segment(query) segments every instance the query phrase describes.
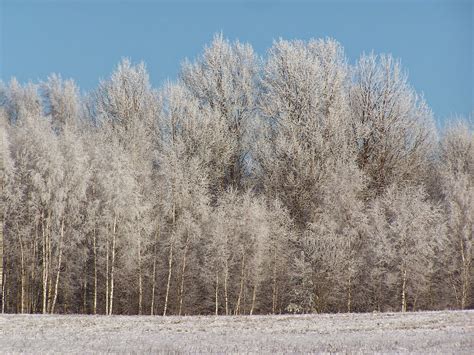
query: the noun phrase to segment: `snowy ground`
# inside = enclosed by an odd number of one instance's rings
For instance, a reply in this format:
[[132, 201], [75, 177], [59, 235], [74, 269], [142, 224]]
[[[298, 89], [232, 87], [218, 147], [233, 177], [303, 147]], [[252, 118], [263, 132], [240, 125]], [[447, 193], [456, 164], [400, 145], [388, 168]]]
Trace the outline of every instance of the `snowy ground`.
[[248, 352], [265, 353], [280, 352], [412, 352], [435, 353], [474, 353], [474, 311], [451, 311], [447, 312], [398, 313], [277, 316], [197, 317], [103, 316], [82, 316], [0, 315], [0, 353], [22, 352], [33, 353], [58, 352], [62, 353], [123, 352], [220, 352]]

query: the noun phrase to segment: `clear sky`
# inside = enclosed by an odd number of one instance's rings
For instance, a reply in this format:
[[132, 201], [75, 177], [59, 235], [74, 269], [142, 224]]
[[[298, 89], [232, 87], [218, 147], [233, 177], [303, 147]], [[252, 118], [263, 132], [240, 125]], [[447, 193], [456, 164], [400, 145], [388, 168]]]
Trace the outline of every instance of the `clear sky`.
[[159, 0], [0, 0], [0, 79], [8, 82], [13, 75], [21, 82], [44, 79], [52, 72], [60, 73], [65, 78], [73, 77], [83, 90], [92, 90], [101, 78], [107, 78], [121, 57], [128, 57], [135, 61], [145, 60], [154, 87], [169, 79], [175, 79], [184, 58], [195, 58], [212, 38], [214, 33], [222, 31], [225, 37], [251, 43], [259, 54], [264, 55], [274, 39], [308, 39], [314, 37], [332, 37], [342, 43], [350, 62], [354, 62], [362, 52], [391, 53], [402, 60], [403, 67], [409, 72], [410, 82], [419, 92], [423, 92], [437, 119], [442, 120], [453, 115], [468, 115], [474, 109], [473, 86], [473, 0], [334, 0], [330, 1], [250, 0], [220, 0], [169, 1]]

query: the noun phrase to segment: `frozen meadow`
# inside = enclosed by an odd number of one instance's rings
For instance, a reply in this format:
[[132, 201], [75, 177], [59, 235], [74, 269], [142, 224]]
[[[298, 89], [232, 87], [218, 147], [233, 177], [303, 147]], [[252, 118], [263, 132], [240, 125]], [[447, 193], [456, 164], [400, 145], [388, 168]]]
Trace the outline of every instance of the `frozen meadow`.
[[285, 352], [361, 352], [474, 353], [474, 311], [443, 311], [439, 312], [341, 314], [259, 316], [192, 316], [188, 317], [134, 316], [40, 315], [0, 315], [0, 351], [4, 353], [77, 353], [184, 352], [200, 353], [247, 352], [262, 353]]

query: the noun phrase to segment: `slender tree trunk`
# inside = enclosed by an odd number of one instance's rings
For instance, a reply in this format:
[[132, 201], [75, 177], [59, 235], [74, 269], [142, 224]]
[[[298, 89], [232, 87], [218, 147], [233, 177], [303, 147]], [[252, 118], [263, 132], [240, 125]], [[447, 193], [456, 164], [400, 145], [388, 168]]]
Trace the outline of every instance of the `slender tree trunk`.
[[250, 315], [252, 315], [254, 311], [256, 298], [256, 289], [257, 287], [256, 282], [253, 288], [252, 298], [252, 302], [250, 311]]
[[[142, 272], [141, 247], [141, 243], [140, 239], [139, 240], [138, 251], [138, 290], [139, 294], [138, 307], [138, 314], [142, 316], [142, 305], [143, 293], [142, 276]], [[139, 233], [139, 238], [142, 238], [141, 237]]]
[[281, 300], [279, 299], [279, 295], [278, 291], [279, 291], [278, 285], [277, 283], [275, 294], [276, 294], [275, 297], [276, 302], [275, 305], [275, 312], [277, 308], [279, 309], [278, 314], [280, 314], [282, 313], [281, 308]]
[[83, 296], [83, 313], [86, 314], [87, 314], [87, 278], [86, 274], [84, 278], [84, 282], [83, 291], [84, 289]]
[[402, 272], [402, 306], [401, 310], [402, 312], [406, 312], [407, 308], [406, 295], [406, 288], [407, 272], [405, 267]]
[[42, 297], [42, 313], [45, 314], [47, 313], [47, 291], [48, 275], [47, 264], [48, 266], [47, 255], [48, 255], [47, 250], [47, 238], [44, 223], [44, 214], [43, 212], [41, 220], [42, 228], [42, 235], [43, 239], [42, 246], [42, 292], [43, 290]]
[[[2, 306], [1, 310], [2, 314], [4, 314], [6, 310], [6, 301], [7, 303], [6, 294], [6, 289], [7, 277], [7, 273], [5, 268], [3, 268], [2, 273]], [[4, 261], [5, 263], [5, 260]]]
[[159, 229], [158, 229], [155, 235], [155, 237], [153, 249], [153, 261], [152, 282], [152, 294], [151, 298], [150, 315], [154, 315], [155, 296], [156, 282], [156, 274], [157, 254], [157, 243], [158, 239]]
[[182, 265], [181, 280], [180, 289], [179, 306], [178, 315], [181, 315], [182, 309], [183, 300], [184, 286], [184, 281], [186, 266], [186, 261], [188, 245], [188, 240], [186, 240], [186, 241], [183, 258]]
[[21, 297], [20, 295], [21, 302], [21, 306], [20, 308], [22, 315], [25, 311], [25, 284], [26, 280], [25, 269], [25, 261], [23, 243], [23, 242], [21, 237], [19, 233], [20, 256], [21, 272]]
[[469, 266], [463, 265], [462, 274], [462, 278], [461, 299], [461, 308], [463, 311], [466, 307], [468, 297], [469, 287], [469, 270], [470, 270]]
[[109, 237], [107, 234], [106, 247], [106, 312], [105, 312], [107, 316], [109, 313]]
[[240, 310], [240, 306], [243, 293], [245, 277], [244, 273], [245, 261], [245, 252], [242, 256], [241, 268], [241, 272], [240, 287], [239, 293], [236, 305], [235, 314], [235, 315], [239, 315]]
[[163, 316], [166, 316], [166, 314], [168, 306], [168, 302], [170, 287], [172, 271], [173, 255], [173, 241], [171, 241], [170, 246], [169, 256], [168, 265], [168, 273], [166, 290], [165, 297], [165, 302], [164, 307]]
[[352, 309], [352, 273], [351, 275], [352, 269], [352, 239], [350, 235], [349, 237], [349, 267], [347, 271], [348, 271], [348, 278], [347, 299], [347, 311], [350, 313]]
[[114, 289], [114, 271], [115, 267], [116, 243], [116, 229], [117, 219], [118, 218], [114, 217], [113, 228], [112, 251], [111, 249], [112, 254], [111, 265], [110, 288], [110, 294], [109, 311], [109, 315], [113, 315], [113, 311]]
[[275, 314], [276, 308], [276, 299], [277, 291], [276, 293], [277, 285], [277, 278], [276, 267], [277, 263], [276, 254], [276, 248], [274, 248], [273, 263], [272, 282], [272, 314]]
[[97, 249], [96, 230], [94, 226], [93, 233], [93, 243], [94, 271], [94, 283], [93, 304], [93, 314], [96, 315], [97, 313], [97, 292], [98, 294], [97, 288], [98, 284], [97, 275]]
[[[33, 255], [30, 266], [31, 268], [30, 280], [31, 280], [30, 284], [33, 283], [33, 280], [36, 280], [36, 261], [39, 257], [39, 249], [38, 242], [39, 244], [38, 231], [38, 224], [35, 227], [35, 238], [32, 244]], [[29, 299], [27, 313], [34, 313], [37, 308], [37, 304], [38, 300], [33, 286], [29, 286]]]
[[47, 313], [49, 313], [51, 308], [52, 300], [52, 284], [53, 280], [52, 261], [52, 243], [51, 232], [52, 234], [51, 227], [51, 211], [48, 215], [48, 229], [47, 227], [48, 235], [48, 253], [48, 263], [47, 267], [48, 277], [48, 286], [47, 307]]
[[349, 270], [348, 284], [347, 303], [347, 310], [350, 314], [351, 311], [352, 301], [352, 280], [351, 275]]
[[218, 313], [218, 295], [219, 279], [218, 268], [216, 271], [216, 279], [215, 296], [215, 314], [217, 317]]
[[471, 261], [470, 257], [466, 255], [465, 248], [462, 238], [460, 238], [460, 248], [462, 261], [461, 280], [461, 309], [465, 310], [467, 303], [468, 296], [470, 285], [470, 279]]
[[51, 314], [53, 314], [58, 294], [58, 289], [60, 274], [62, 263], [62, 256], [63, 250], [62, 246], [64, 235], [64, 220], [62, 220], [61, 225], [60, 237], [58, 245], [58, 254], [59, 252], [58, 260], [58, 264], [55, 283], [54, 290], [54, 294], [52, 303], [51, 308]]
[[225, 309], [226, 315], [229, 315], [228, 298], [228, 264], [227, 257], [225, 261], [224, 280], [224, 289], [225, 305]]
[[[163, 316], [166, 316], [166, 314], [168, 306], [168, 302], [170, 287], [172, 271], [173, 253], [173, 245], [174, 241], [173, 238], [174, 238], [172, 234], [171, 233], [170, 242], [169, 260], [168, 263], [168, 274], [166, 291], [165, 296], [165, 302], [164, 307]], [[173, 233], [176, 221], [176, 206], [174, 202], [175, 201], [174, 194], [173, 192], [172, 220], [172, 233]], [[172, 131], [173, 143], [174, 141], [174, 124], [172, 124], [172, 125], [173, 133]]]

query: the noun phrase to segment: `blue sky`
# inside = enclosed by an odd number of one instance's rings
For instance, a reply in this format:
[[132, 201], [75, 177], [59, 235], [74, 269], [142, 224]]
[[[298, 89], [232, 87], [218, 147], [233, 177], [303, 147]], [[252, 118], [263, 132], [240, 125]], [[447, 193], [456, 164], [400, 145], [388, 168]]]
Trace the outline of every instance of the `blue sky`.
[[101, 0], [0, 0], [0, 79], [8, 82], [13, 75], [21, 82], [44, 79], [52, 72], [74, 78], [83, 90], [93, 89], [100, 79], [108, 76], [121, 57], [129, 57], [134, 61], [145, 60], [154, 87], [175, 78], [184, 59], [196, 57], [217, 32], [223, 32], [225, 37], [251, 43], [259, 54], [264, 55], [274, 39], [308, 39], [314, 37], [332, 37], [342, 43], [350, 62], [354, 62], [362, 52], [391, 53], [402, 60], [403, 67], [409, 72], [410, 82], [419, 92], [423, 92], [437, 119], [441, 121], [454, 115], [468, 115], [473, 109], [473, 0], [393, 0], [273, 1], [261, 0], [247, 1], [229, 0], [225, 1]]

